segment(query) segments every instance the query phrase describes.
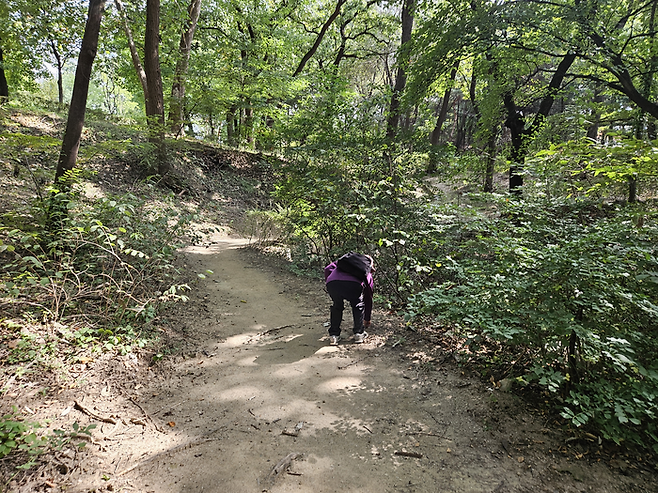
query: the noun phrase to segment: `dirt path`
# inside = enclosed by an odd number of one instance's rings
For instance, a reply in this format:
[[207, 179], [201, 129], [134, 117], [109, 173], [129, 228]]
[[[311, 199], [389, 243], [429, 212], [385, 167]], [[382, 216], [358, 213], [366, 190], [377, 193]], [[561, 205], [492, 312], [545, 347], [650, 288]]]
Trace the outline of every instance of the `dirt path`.
[[[453, 363], [447, 366], [392, 335], [395, 321], [375, 312], [373, 336], [362, 346], [348, 340], [338, 347], [329, 347], [325, 335], [329, 304], [319, 279], [305, 280], [269, 264], [255, 252], [241, 249], [239, 240], [225, 240], [210, 248], [188, 249], [187, 268], [199, 272], [209, 268], [215, 273], [200, 285], [196, 302], [185, 304], [169, 322], [185, 332], [184, 353], [160, 379], [133, 390], [133, 403], [123, 402], [125, 413], [143, 410], [142, 421], [105, 423], [94, 432], [98, 450], [91, 455], [68, 491], [132, 491], [161, 493], [230, 492], [460, 492], [631, 492], [658, 491], [646, 473], [621, 474], [593, 458], [560, 453], [565, 440], [538, 418], [518, 410], [513, 398], [461, 374]], [[122, 403], [89, 397], [86, 405], [103, 415], [112, 415]], [[290, 454], [297, 454], [287, 469], [272, 477], [271, 470]]]

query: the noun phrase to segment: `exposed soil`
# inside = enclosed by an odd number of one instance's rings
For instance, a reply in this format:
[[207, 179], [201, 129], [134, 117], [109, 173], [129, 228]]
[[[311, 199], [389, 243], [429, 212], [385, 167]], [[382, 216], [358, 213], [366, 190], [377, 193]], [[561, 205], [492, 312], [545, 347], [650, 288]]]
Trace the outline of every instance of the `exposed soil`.
[[[100, 423], [85, 454], [59, 458], [57, 467], [46, 468], [21, 491], [36, 491], [51, 484], [72, 492], [103, 491], [134, 491], [164, 493], [214, 491], [221, 492], [505, 492], [658, 492], [655, 472], [632, 465], [621, 456], [614, 467], [595, 453], [584, 455], [565, 443], [565, 438], [539, 415], [533, 415], [511, 396], [463, 373], [451, 358], [437, 356], [424, 340], [408, 336], [398, 318], [376, 310], [370, 337], [360, 346], [347, 339], [338, 347], [329, 346], [325, 336], [329, 304], [320, 279], [297, 278], [279, 261], [242, 247], [242, 239], [215, 238], [213, 246], [188, 248], [184, 256], [189, 271], [213, 270], [214, 274], [198, 285], [192, 300], [168, 314], [167, 333], [180, 355], [149, 369], [131, 355], [114, 360], [115, 371], [103, 382], [109, 362], [91, 368], [85, 386], [35, 411], [47, 414], [56, 422]], [[285, 458], [295, 457], [278, 475], [271, 471]]]

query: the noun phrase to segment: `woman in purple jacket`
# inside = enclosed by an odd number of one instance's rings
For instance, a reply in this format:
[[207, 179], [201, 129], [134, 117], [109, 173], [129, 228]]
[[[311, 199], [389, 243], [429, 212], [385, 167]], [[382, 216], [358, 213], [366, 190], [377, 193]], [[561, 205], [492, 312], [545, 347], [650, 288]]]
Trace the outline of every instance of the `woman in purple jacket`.
[[354, 335], [354, 342], [358, 344], [363, 343], [368, 335], [364, 328], [369, 328], [371, 321], [372, 306], [374, 283], [371, 271], [373, 261], [371, 257], [366, 256], [370, 263], [370, 268], [363, 281], [355, 275], [339, 269], [336, 262], [332, 262], [324, 268], [324, 273], [327, 291], [333, 302], [330, 311], [330, 324], [329, 333], [331, 345], [337, 345], [340, 340], [341, 326], [345, 305], [344, 300], [348, 301], [351, 305], [354, 325], [353, 329]]

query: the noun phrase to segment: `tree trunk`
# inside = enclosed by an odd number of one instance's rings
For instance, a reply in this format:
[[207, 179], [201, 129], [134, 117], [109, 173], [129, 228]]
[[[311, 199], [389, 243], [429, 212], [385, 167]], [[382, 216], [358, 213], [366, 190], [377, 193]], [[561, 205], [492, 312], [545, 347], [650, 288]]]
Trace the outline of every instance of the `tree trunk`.
[[[637, 140], [643, 140], [644, 136], [645, 126], [645, 118], [646, 116], [644, 111], [640, 109], [637, 114], [634, 123], [634, 138]], [[628, 184], [628, 203], [635, 203], [637, 200], [637, 193], [638, 183], [637, 174], [632, 174], [627, 178]]]
[[563, 57], [550, 82], [545, 95], [541, 101], [539, 109], [531, 125], [526, 127], [524, 116], [518, 110], [514, 102], [511, 92], [507, 92], [504, 96], [503, 101], [508, 114], [505, 124], [511, 131], [512, 149], [510, 155], [511, 164], [509, 174], [509, 191], [520, 196], [523, 183], [523, 173], [525, 158], [531, 141], [549, 114], [556, 96], [569, 69], [575, 60], [576, 54], [568, 54]]
[[[430, 136], [430, 144], [434, 146], [438, 145], [443, 124], [445, 123], [449, 107], [449, 101], [452, 89], [450, 86], [445, 90], [440, 109], [435, 126]], [[454, 82], [460, 62], [456, 61], [450, 74], [450, 85]]]
[[305, 54], [297, 68], [293, 74], [294, 78], [302, 72], [306, 64], [315, 53], [319, 47], [327, 31], [331, 25], [338, 16], [343, 5], [345, 4], [346, 0], [338, 0], [334, 11], [322, 27], [311, 49]]
[[593, 103], [595, 106], [590, 113], [590, 124], [587, 130], [587, 138], [591, 139], [594, 143], [598, 141], [598, 135], [600, 124], [601, 114], [598, 108], [598, 104], [602, 103], [604, 101], [604, 97], [601, 93], [602, 87], [596, 87], [594, 92]]
[[164, 106], [159, 54], [160, 0], [147, 0], [146, 25], [144, 52], [144, 66], [148, 88], [148, 97], [146, 101], [146, 112], [148, 128], [149, 140], [155, 147], [158, 161], [158, 173], [162, 176], [167, 175], [171, 169], [167, 156], [164, 137]]
[[235, 113], [236, 109], [233, 105], [227, 112], [226, 120], [227, 126], [227, 143], [231, 146], [235, 146]]
[[342, 60], [344, 59], [346, 51], [347, 35], [346, 37], [345, 31], [346, 23], [342, 23], [340, 27], [340, 32], [341, 40], [338, 51], [333, 64], [336, 70], [337, 70]]
[[254, 148], [254, 143], [253, 124], [254, 120], [253, 115], [253, 108], [250, 101], [247, 101], [248, 106], [244, 109], [244, 134], [245, 140], [247, 144], [250, 148]]
[[148, 89], [147, 78], [139, 56], [125, 11], [121, 0], [115, 0], [115, 4], [123, 22], [124, 29], [128, 42], [132, 60], [135, 70], [142, 87], [145, 101], [148, 101]]
[[496, 132], [491, 129], [489, 135], [486, 156], [486, 161], [485, 178], [483, 190], [485, 193], [489, 193], [493, 192], [493, 180], [495, 168], [496, 144]]
[[56, 171], [55, 184], [69, 171], [73, 169], [76, 163], [84, 122], [89, 85], [91, 79], [92, 67], [97, 51], [100, 26], [106, 0], [90, 0], [89, 5], [88, 16], [77, 65], [66, 129]]
[[636, 175], [629, 177], [628, 182], [629, 187], [628, 192], [628, 201], [629, 203], [633, 203], [637, 202], [637, 191], [638, 181]]
[[188, 70], [191, 47], [194, 34], [200, 14], [201, 0], [191, 0], [188, 9], [188, 18], [179, 43], [179, 58], [176, 65], [172, 87], [169, 116], [171, 132], [175, 134], [183, 134], [185, 83]]
[[4, 62], [2, 46], [1, 45], [2, 40], [0, 37], [0, 104], [8, 100], [9, 96], [8, 84], [5, 73], [4, 68]]
[[523, 169], [529, 136], [529, 131], [525, 126], [525, 118], [517, 109], [510, 93], [506, 93], [503, 99], [508, 112], [508, 116], [505, 122], [505, 126], [510, 129], [512, 146], [510, 152], [509, 189], [510, 192], [520, 195], [523, 184], [523, 177], [521, 173]]
[[59, 51], [54, 40], [50, 38], [50, 43], [53, 54], [56, 60], [57, 70], [58, 101], [59, 107], [63, 106], [64, 101], [63, 82], [63, 73], [62, 75], [63, 63]]
[[[658, 56], [656, 55], [655, 22], [657, 2], [653, 0], [649, 21], [648, 31], [652, 33], [650, 38], [651, 48], [651, 59], [649, 64], [649, 68], [643, 76], [642, 87], [642, 95], [651, 101], [653, 98], [653, 82], [654, 74], [658, 66]], [[648, 127], [645, 123], [646, 119], [646, 113], [644, 109], [639, 109], [635, 124], [635, 139], [642, 140]], [[634, 203], [637, 201], [638, 183], [638, 178], [637, 174], [633, 174], [628, 179], [629, 188], [628, 191], [628, 203]]]
[[[387, 137], [391, 139], [395, 137], [398, 128], [400, 115], [400, 97], [406, 85], [406, 81], [407, 77], [406, 72], [398, 59], [398, 67], [389, 109], [389, 114], [387, 122], [387, 129], [386, 133]], [[413, 9], [415, 0], [404, 0], [401, 17], [402, 29], [401, 42], [400, 49], [411, 39], [414, 19], [411, 10]]]
[[456, 129], [454, 141], [455, 148], [459, 150], [464, 150], [466, 142], [467, 127], [467, 114], [468, 110], [466, 101], [460, 99], [457, 104], [456, 111], [457, 118], [456, 119]]

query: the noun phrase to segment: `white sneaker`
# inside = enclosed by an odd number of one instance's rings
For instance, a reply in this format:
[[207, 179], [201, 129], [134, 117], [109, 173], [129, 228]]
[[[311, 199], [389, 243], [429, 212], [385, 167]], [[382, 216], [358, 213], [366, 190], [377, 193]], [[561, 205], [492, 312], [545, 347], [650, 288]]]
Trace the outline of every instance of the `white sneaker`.
[[363, 343], [364, 341], [368, 336], [368, 334], [364, 331], [365, 332], [358, 333], [354, 335], [354, 343], [359, 344]]
[[337, 346], [341, 338], [340, 337], [340, 336], [335, 335], [331, 335], [330, 338], [330, 345], [335, 346]]

